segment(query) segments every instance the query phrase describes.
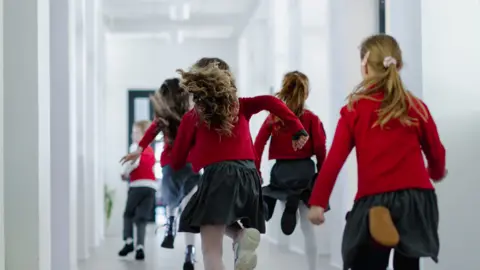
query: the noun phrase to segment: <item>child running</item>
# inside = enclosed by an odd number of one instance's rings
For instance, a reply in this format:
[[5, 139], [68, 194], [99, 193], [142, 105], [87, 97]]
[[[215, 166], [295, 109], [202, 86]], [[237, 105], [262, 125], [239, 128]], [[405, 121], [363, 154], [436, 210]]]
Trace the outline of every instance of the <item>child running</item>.
[[[156, 119], [148, 129], [143, 137], [139, 142], [139, 148], [134, 152], [125, 157], [125, 159], [136, 159], [152, 142], [161, 131], [164, 139], [164, 148], [160, 158], [163, 177], [162, 181], [161, 196], [165, 200], [166, 204], [168, 220], [166, 225], [165, 236], [161, 246], [168, 249], [173, 249], [176, 232], [176, 216], [178, 212], [178, 207], [182, 201], [188, 201], [194, 192], [199, 180], [199, 174], [193, 170], [192, 165], [188, 162], [179, 172], [173, 173], [171, 165], [171, 153], [173, 143], [178, 133], [178, 129], [181, 118], [192, 107], [190, 94], [180, 87], [180, 82], [178, 78], [172, 78], [164, 81], [160, 88], [151, 99], [156, 115]], [[183, 270], [193, 270], [195, 261], [195, 235], [191, 233], [185, 233], [186, 252]]]
[[[123, 236], [125, 243], [124, 247], [119, 251], [118, 255], [123, 257], [136, 250], [135, 260], [144, 260], [145, 256], [144, 250], [146, 231], [146, 226], [153, 210], [157, 185], [156, 179], [153, 170], [156, 161], [152, 147], [146, 145], [143, 152], [136, 159], [126, 163], [125, 170], [121, 177], [125, 181], [129, 179], [129, 189], [124, 214]], [[132, 132], [132, 141], [137, 145], [150, 124], [150, 121], [140, 121], [133, 124]], [[134, 232], [134, 223], [136, 226], [137, 237], [136, 242], [136, 249], [134, 246], [133, 236]]]
[[[344, 269], [361, 270], [384, 270], [388, 267], [390, 251], [394, 249], [394, 270], [420, 270], [419, 259], [423, 257], [431, 257], [436, 263], [439, 251], [438, 225], [439, 217], [436, 194], [430, 179], [436, 182], [441, 181], [446, 175], [446, 153], [439, 136], [436, 125], [426, 105], [418, 98], [404, 88], [399, 72], [403, 66], [402, 54], [398, 44], [393, 37], [386, 35], [375, 35], [366, 39], [361, 45], [362, 72], [363, 80], [349, 97], [348, 105], [341, 109], [341, 115], [331, 149], [321, 169], [310, 199], [311, 207], [309, 217], [314, 224], [324, 223], [324, 212], [339, 172], [352, 149], [356, 147], [358, 170], [358, 189], [353, 208], [348, 214], [343, 237], [342, 250]], [[428, 164], [426, 169], [422, 152], [425, 154]]]
[[[326, 137], [322, 123], [317, 115], [304, 107], [309, 94], [309, 81], [306, 75], [298, 71], [286, 73], [283, 80], [282, 89], [275, 95], [285, 102], [290, 109], [300, 120], [310, 135], [310, 139], [301, 150], [295, 151], [289, 144], [292, 136], [284, 126], [282, 121], [273, 114], [269, 115], [261, 127], [255, 141], [255, 148], [258, 156], [257, 167], [260, 171], [261, 159], [266, 143], [270, 137], [269, 154], [269, 160], [277, 160], [271, 171], [270, 184], [262, 189], [264, 200], [268, 207], [267, 221], [272, 217], [277, 199], [285, 204], [281, 222], [282, 231], [287, 235], [291, 235], [296, 227], [298, 211], [300, 215], [300, 225], [305, 238], [305, 251], [309, 268], [311, 270], [317, 270], [317, 247], [314, 229], [308, 218], [308, 201], [316, 172], [320, 169], [326, 154]], [[311, 157], [316, 156], [317, 162], [316, 167]]]
[[[182, 86], [193, 95], [194, 109], [185, 114], [181, 122], [172, 152], [172, 169], [177, 170], [183, 167], [189, 154], [197, 170], [204, 168], [197, 191], [186, 206], [180, 217], [179, 231], [197, 233], [201, 235], [205, 270], [225, 270], [222, 260], [224, 233], [234, 239], [235, 263], [235, 270], [248, 270], [255, 269], [257, 262], [256, 250], [260, 241], [260, 234], [265, 232], [265, 222], [263, 208], [260, 176], [255, 166], [256, 156], [249, 128], [249, 119], [255, 114], [266, 109], [280, 118], [285, 124], [286, 132], [290, 133], [292, 146], [296, 150], [300, 150], [309, 138], [301, 123], [282, 101], [272, 96], [260, 96], [249, 98], [239, 98], [233, 77], [226, 62], [217, 58], [202, 58], [188, 71], [178, 70], [182, 77]], [[237, 225], [239, 220], [243, 226]]]

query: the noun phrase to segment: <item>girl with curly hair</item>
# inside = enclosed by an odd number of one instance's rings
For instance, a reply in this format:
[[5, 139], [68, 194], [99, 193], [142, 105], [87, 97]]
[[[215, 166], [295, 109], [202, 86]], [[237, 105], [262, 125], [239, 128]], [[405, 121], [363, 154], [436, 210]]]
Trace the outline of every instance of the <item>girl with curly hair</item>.
[[265, 227], [260, 176], [255, 165], [256, 156], [249, 127], [249, 121], [252, 116], [260, 111], [267, 110], [279, 117], [285, 124], [285, 128], [291, 137], [292, 147], [297, 150], [302, 148], [308, 139], [308, 135], [300, 121], [281, 100], [272, 96], [260, 96], [248, 98], [239, 98], [233, 76], [225, 62], [217, 58], [203, 58], [188, 70], [180, 70], [182, 87], [193, 94], [194, 108], [183, 116], [173, 148], [171, 165], [174, 170], [182, 168], [190, 155], [196, 170], [204, 169], [197, 191], [186, 206], [180, 217], [179, 231], [197, 233], [201, 235], [205, 270], [223, 270], [222, 254], [224, 233], [234, 240], [235, 270], [248, 270], [255, 269], [257, 262], [256, 250], [260, 241], [260, 234], [265, 232]]

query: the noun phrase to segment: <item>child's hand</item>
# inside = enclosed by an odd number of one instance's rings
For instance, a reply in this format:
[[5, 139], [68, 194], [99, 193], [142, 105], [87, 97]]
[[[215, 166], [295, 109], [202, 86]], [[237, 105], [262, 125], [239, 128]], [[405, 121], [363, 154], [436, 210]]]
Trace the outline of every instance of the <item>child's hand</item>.
[[433, 181], [436, 183], [441, 182], [446, 178], [448, 174], [448, 170], [445, 170], [444, 176], [440, 179], [436, 180]]
[[308, 218], [312, 224], [313, 223], [315, 225], [320, 225], [324, 223], [325, 222], [325, 218], [324, 213], [325, 212], [324, 208], [317, 206], [311, 206], [308, 214]]
[[123, 181], [127, 181], [129, 179], [128, 175], [122, 174], [121, 173], [121, 178]]
[[309, 136], [306, 136], [302, 135], [297, 140], [293, 140], [292, 143], [292, 145], [295, 151], [302, 149], [308, 140], [309, 138]]
[[139, 148], [137, 150], [131, 153], [130, 153], [123, 157], [122, 158], [120, 161], [121, 164], [123, 165], [128, 162], [135, 162], [140, 156], [142, 152], [142, 150], [143, 149]]

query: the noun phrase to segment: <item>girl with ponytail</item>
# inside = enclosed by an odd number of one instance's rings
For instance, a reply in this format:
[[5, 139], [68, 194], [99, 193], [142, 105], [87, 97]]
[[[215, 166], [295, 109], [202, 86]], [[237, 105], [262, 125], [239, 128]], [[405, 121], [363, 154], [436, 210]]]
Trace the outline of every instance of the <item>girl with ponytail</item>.
[[439, 219], [437, 199], [431, 180], [438, 183], [446, 176], [445, 149], [439, 137], [436, 125], [426, 105], [417, 97], [404, 87], [399, 73], [403, 66], [402, 53], [396, 40], [388, 35], [375, 35], [366, 39], [361, 45], [360, 55], [363, 80], [348, 97], [348, 104], [339, 111], [341, 115], [330, 151], [325, 160], [317, 179], [310, 199], [311, 207], [309, 217], [312, 222], [319, 225], [325, 221], [324, 212], [337, 177], [350, 152], [355, 146], [358, 166], [358, 189], [353, 207], [348, 214], [343, 237], [342, 250], [344, 269], [363, 270], [384, 270], [388, 267], [390, 252], [394, 250], [394, 270], [420, 270], [419, 259], [427, 256], [437, 262], [439, 250], [438, 223]]
[[[300, 213], [300, 226], [305, 239], [305, 249], [309, 270], [317, 270], [317, 250], [316, 239], [313, 227], [308, 220], [308, 201], [316, 172], [320, 169], [326, 154], [326, 135], [319, 117], [305, 107], [305, 103], [309, 95], [309, 81], [306, 75], [298, 71], [288, 72], [284, 77], [281, 90], [276, 94], [299, 119], [310, 135], [310, 139], [302, 149], [295, 151], [290, 145], [291, 137], [285, 128], [283, 122], [276, 116], [272, 114], [268, 116], [259, 131], [254, 144], [257, 155], [256, 169], [260, 169], [262, 155], [267, 141], [270, 139], [269, 152], [269, 160], [275, 160], [275, 165], [271, 168], [270, 184], [262, 189], [264, 201], [267, 212], [266, 219], [269, 220], [272, 216], [277, 201], [281, 202], [283, 210], [281, 221], [281, 229], [285, 235], [290, 235], [294, 232], [297, 221], [297, 213]], [[312, 159], [312, 156], [316, 156], [316, 165]]]

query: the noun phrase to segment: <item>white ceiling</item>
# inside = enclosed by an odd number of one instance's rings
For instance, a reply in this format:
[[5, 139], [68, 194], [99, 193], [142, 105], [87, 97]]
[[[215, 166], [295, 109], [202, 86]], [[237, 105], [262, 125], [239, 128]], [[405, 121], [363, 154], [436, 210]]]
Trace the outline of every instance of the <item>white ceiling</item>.
[[[170, 38], [184, 39], [193, 38], [202, 39], [229, 38], [238, 35], [246, 25], [248, 21], [257, 8], [261, 0], [104, 0], [104, 14], [105, 22], [109, 31], [124, 34], [162, 36]], [[183, 7], [187, 7], [189, 16], [182, 19], [182, 11]], [[176, 8], [176, 12], [171, 10]]]

